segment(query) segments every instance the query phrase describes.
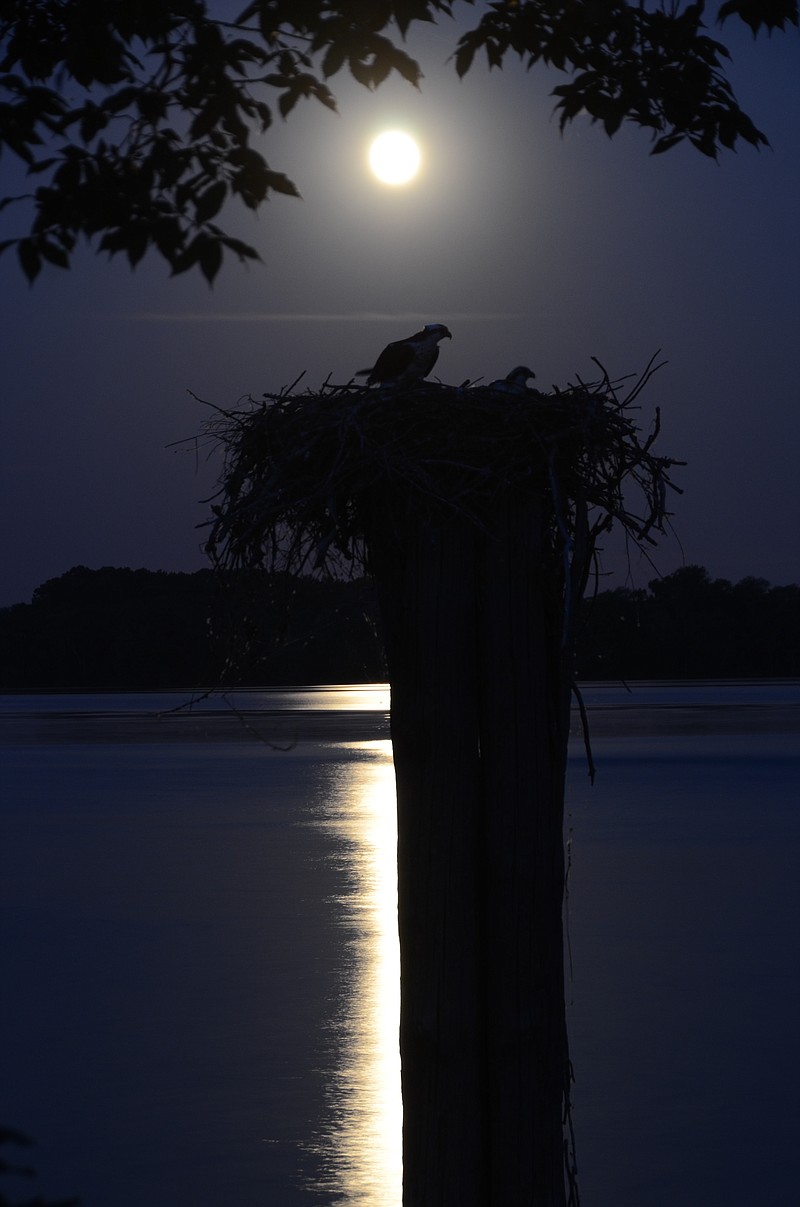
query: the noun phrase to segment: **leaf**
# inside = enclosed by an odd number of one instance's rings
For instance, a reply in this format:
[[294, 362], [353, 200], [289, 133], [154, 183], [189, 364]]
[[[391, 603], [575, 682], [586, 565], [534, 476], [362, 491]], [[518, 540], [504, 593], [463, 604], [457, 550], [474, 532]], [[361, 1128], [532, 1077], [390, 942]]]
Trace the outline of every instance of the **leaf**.
[[225, 181], [217, 181], [198, 197], [195, 203], [195, 218], [198, 223], [203, 223], [211, 219], [218, 213], [224, 202], [227, 194], [227, 186]]
[[162, 213], [155, 217], [149, 224], [150, 237], [164, 258], [171, 264], [179, 254], [184, 242], [185, 237], [180, 223], [176, 217], [167, 213]]
[[392, 69], [392, 63], [387, 55], [380, 53], [375, 53], [371, 67], [371, 72], [370, 87], [374, 89], [378, 87], [388, 76]]
[[719, 120], [718, 133], [719, 142], [727, 149], [733, 149], [739, 132], [737, 127], [737, 123], [734, 116], [727, 114], [722, 114]]
[[272, 123], [272, 116], [270, 107], [264, 102], [257, 100], [254, 104], [254, 110], [260, 121], [260, 128], [263, 133]]
[[285, 174], [273, 171], [266, 172], [267, 187], [276, 192], [290, 196], [300, 197], [300, 193], [296, 186]]
[[572, 120], [584, 109], [585, 101], [583, 94], [571, 84], [556, 87], [552, 91], [552, 95], [560, 95], [562, 98], [554, 108], [561, 111], [559, 120], [560, 128], [563, 131], [567, 124]]
[[66, 269], [69, 269], [69, 258], [63, 248], [52, 242], [45, 239], [40, 239], [39, 246], [42, 254], [45, 259], [56, 266]]
[[19, 137], [11, 130], [7, 130], [3, 132], [3, 139], [6, 145], [27, 164], [30, 166], [34, 164], [34, 157], [27, 143], [41, 143], [42, 139], [37, 136], [29, 135], [25, 138]]
[[200, 238], [193, 241], [184, 251], [170, 258], [171, 270], [171, 276], [179, 275], [187, 271], [198, 262], [200, 251]]
[[254, 248], [240, 240], [226, 235], [223, 239], [224, 245], [238, 256], [241, 262], [246, 259], [261, 260], [261, 256]]
[[311, 90], [318, 101], [333, 112], [337, 112], [337, 104], [336, 99], [326, 85], [319, 81], [315, 81]]
[[19, 240], [18, 247], [18, 256], [22, 269], [31, 284], [41, 271], [41, 259], [33, 239], [27, 238]]
[[683, 140], [684, 136], [682, 133], [674, 133], [669, 135], [665, 135], [658, 138], [651, 149], [650, 155], [660, 154], [665, 152]]
[[181, 253], [176, 253], [169, 258], [172, 276], [179, 275], [187, 271], [197, 263], [199, 258], [203, 239], [203, 236], [198, 236]]
[[699, 134], [695, 134], [690, 131], [688, 135], [690, 142], [703, 154], [712, 159], [717, 160], [718, 150], [713, 134], [707, 130]]
[[295, 87], [282, 93], [278, 99], [278, 106], [281, 117], [286, 118], [289, 113], [295, 106], [299, 98], [300, 93]]
[[192, 122], [190, 128], [190, 138], [194, 141], [198, 141], [208, 134], [216, 125], [220, 115], [218, 105], [212, 101], [197, 113]]
[[348, 64], [350, 72], [356, 81], [369, 89], [372, 84], [372, 72], [370, 66], [352, 57], [351, 57]]
[[486, 44], [486, 52], [490, 68], [496, 67], [502, 70], [503, 58], [503, 50], [497, 42], [493, 40], [489, 40]]
[[786, 22], [798, 26], [798, 0], [728, 0], [720, 6], [717, 20], [721, 24], [732, 15], [737, 16], [751, 28], [755, 37], [763, 23], [770, 32], [774, 28], [785, 29]]
[[243, 63], [258, 63], [263, 65], [270, 57], [263, 47], [256, 42], [249, 40], [238, 38], [232, 40], [226, 44], [225, 53], [227, 60], [235, 66], [240, 73], [243, 69]]
[[340, 42], [334, 42], [330, 44], [322, 62], [322, 70], [325, 77], [328, 78], [338, 72], [342, 67], [347, 56], [347, 51], [345, 45]]
[[80, 133], [81, 137], [85, 143], [89, 143], [99, 132], [107, 126], [108, 122], [108, 117], [99, 107], [89, 104], [85, 108], [80, 127]]
[[418, 88], [423, 75], [418, 63], [406, 53], [398, 48], [388, 44], [387, 54], [390, 60], [390, 66], [408, 82]]
[[119, 252], [126, 250], [129, 244], [128, 232], [116, 228], [108, 231], [103, 235], [98, 244], [98, 249], [102, 251], [107, 251], [110, 259]]
[[146, 230], [141, 228], [128, 231], [128, 241], [126, 251], [131, 268], [135, 268], [146, 252], [149, 240]]
[[217, 240], [206, 239], [201, 247], [199, 258], [199, 265], [210, 286], [213, 282], [222, 265], [223, 253], [221, 242]]
[[104, 106], [109, 112], [116, 113], [131, 106], [138, 101], [141, 94], [141, 89], [133, 86], [124, 86], [105, 99]]
[[486, 40], [482, 29], [478, 28], [464, 34], [458, 43], [454, 58], [456, 71], [459, 77], [463, 77], [471, 67], [476, 53]]
[[27, 175], [39, 174], [47, 170], [59, 161], [58, 157], [51, 157], [46, 159], [37, 161], [31, 164], [27, 169]]
[[250, 20], [255, 15], [257, 19], [260, 33], [267, 45], [274, 43], [277, 35], [275, 18], [271, 6], [263, 3], [253, 3], [237, 18], [240, 24]]
[[770, 146], [769, 140], [754, 124], [743, 112], [738, 112], [738, 135], [757, 148], [762, 145], [768, 147]]
[[625, 115], [625, 105], [614, 105], [608, 110], [603, 119], [604, 128], [608, 136], [611, 137], [615, 134], [621, 125]]
[[148, 87], [143, 90], [136, 90], [136, 107], [144, 120], [155, 124], [165, 116], [167, 105], [167, 96], [153, 87]]

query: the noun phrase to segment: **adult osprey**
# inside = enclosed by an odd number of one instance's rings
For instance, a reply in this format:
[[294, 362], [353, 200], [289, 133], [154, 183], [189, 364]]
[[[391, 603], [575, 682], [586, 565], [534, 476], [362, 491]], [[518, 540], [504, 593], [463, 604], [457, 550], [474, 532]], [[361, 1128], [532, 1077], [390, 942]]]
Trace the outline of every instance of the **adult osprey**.
[[450, 331], [442, 323], [427, 324], [423, 329], [406, 339], [389, 343], [380, 354], [372, 368], [359, 371], [358, 375], [367, 375], [367, 385], [411, 386], [423, 380], [431, 371], [439, 355], [438, 342], [444, 338], [452, 338]]
[[511, 370], [504, 379], [495, 380], [490, 384], [489, 388], [495, 391], [514, 394], [525, 394], [528, 390], [527, 381], [537, 375], [527, 366], [521, 365]]

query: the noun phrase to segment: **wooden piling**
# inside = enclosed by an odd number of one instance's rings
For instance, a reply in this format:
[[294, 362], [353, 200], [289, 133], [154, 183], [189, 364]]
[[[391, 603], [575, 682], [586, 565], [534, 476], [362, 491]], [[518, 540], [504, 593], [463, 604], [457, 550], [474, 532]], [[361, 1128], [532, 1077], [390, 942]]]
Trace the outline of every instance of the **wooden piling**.
[[[316, 394], [267, 396], [248, 411], [225, 412], [208, 427], [225, 449], [226, 463], [207, 548], [224, 570], [266, 565], [299, 573], [349, 563], [374, 575], [380, 598], [391, 688], [392, 734], [397, 784], [404, 1207], [564, 1207], [578, 1202], [564, 1138], [570, 1071], [564, 1015], [562, 912], [564, 873], [562, 823], [570, 696], [572, 626], [599, 535], [617, 522], [633, 542], [652, 543], [665, 518], [671, 460], [651, 454], [660, 422], [643, 442], [631, 417], [632, 403], [654, 371], [653, 361], [622, 397], [608, 377], [548, 394], [422, 384], [407, 393], [331, 386]], [[639, 490], [640, 503], [632, 504], [622, 488]]]
[[401, 1056], [404, 1114], [404, 1207], [508, 1207], [512, 1204], [564, 1205], [563, 1109], [568, 1066], [564, 1009], [561, 913], [563, 886], [562, 806], [567, 727], [557, 599], [544, 533], [545, 510], [531, 500], [487, 505], [484, 525], [451, 518], [440, 524], [412, 517], [383, 544], [380, 533], [369, 544], [384, 618], [392, 693], [392, 733], [398, 797], [399, 922], [401, 955]]

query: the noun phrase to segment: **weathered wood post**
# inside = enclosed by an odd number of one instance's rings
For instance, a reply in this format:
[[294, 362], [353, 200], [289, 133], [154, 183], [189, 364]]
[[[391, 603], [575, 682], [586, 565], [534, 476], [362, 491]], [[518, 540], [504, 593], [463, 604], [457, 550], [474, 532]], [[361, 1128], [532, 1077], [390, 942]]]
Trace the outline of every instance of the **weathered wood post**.
[[539, 498], [504, 497], [501, 489], [474, 519], [425, 518], [395, 506], [402, 519], [369, 534], [370, 564], [377, 581], [384, 619], [392, 694], [392, 734], [398, 798], [399, 919], [401, 955], [401, 1051], [404, 1112], [404, 1207], [531, 1204], [556, 1207], [565, 1203], [563, 1116], [569, 1069], [565, 1028], [561, 913], [563, 889], [563, 777], [568, 729], [569, 682], [561, 649], [563, 592], [549, 548], [550, 513]]
[[[332, 387], [315, 395], [273, 395], [246, 411], [224, 413], [208, 427], [225, 448], [226, 462], [208, 546], [211, 557], [227, 570], [266, 564], [300, 573], [345, 558], [374, 575], [380, 597], [392, 694], [392, 733], [397, 786], [404, 1172], [403, 1207], [564, 1207], [567, 1195], [564, 1129], [569, 1073], [564, 1007], [562, 909], [564, 873], [562, 824], [571, 678], [571, 629], [598, 534], [616, 520], [634, 540], [647, 540], [664, 517], [670, 460], [649, 453], [659, 425], [643, 444], [625, 409], [649, 378], [653, 363], [621, 400], [608, 378], [551, 395], [423, 385], [408, 393]], [[623, 500], [622, 483], [637, 485], [645, 499], [642, 516]]]

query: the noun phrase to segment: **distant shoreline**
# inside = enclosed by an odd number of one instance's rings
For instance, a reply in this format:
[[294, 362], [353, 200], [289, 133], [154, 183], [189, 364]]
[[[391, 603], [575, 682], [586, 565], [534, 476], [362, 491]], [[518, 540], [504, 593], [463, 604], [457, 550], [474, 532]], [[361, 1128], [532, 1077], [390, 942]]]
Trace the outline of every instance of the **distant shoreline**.
[[[0, 745], [96, 743], [140, 744], [176, 742], [207, 743], [249, 743], [280, 751], [290, 750], [300, 743], [321, 744], [390, 740], [390, 713], [385, 710], [184, 710], [169, 712], [50, 710], [9, 712], [0, 718]], [[687, 703], [587, 705], [591, 739], [657, 737], [675, 735], [727, 735], [800, 733], [800, 703], [781, 702], [757, 704]], [[577, 709], [573, 710], [571, 736], [576, 743], [583, 741]]]

